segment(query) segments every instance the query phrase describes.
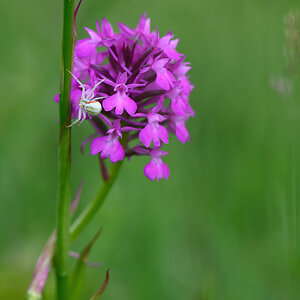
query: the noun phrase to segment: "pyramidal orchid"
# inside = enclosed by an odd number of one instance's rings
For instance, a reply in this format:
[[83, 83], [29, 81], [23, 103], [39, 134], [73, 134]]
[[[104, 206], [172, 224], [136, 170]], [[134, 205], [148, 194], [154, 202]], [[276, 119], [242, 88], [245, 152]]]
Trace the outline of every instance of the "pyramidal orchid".
[[[190, 82], [187, 73], [191, 68], [189, 63], [185, 61], [185, 56], [176, 50], [179, 39], [175, 39], [171, 31], [161, 38], [158, 29], [151, 32], [150, 19], [143, 14], [136, 28], [131, 28], [124, 24], [118, 23], [119, 32], [116, 32], [107, 20], [103, 18], [101, 26], [97, 20], [96, 25], [96, 30], [85, 28], [88, 34], [87, 38], [77, 41], [75, 45], [74, 58], [74, 74], [84, 85], [86, 91], [92, 90], [97, 82], [104, 80], [94, 91], [93, 95], [101, 105], [103, 109], [98, 116], [87, 116], [88, 120], [93, 121], [98, 136], [91, 141], [91, 155], [99, 154], [102, 159], [110, 158], [112, 164], [134, 155], [148, 155], [151, 159], [144, 169], [145, 176], [151, 180], [169, 178], [169, 169], [162, 159], [168, 153], [161, 150], [164, 144], [169, 144], [169, 134], [174, 134], [181, 143], [189, 142], [190, 136], [185, 124], [190, 117], [195, 115], [189, 103], [189, 96], [193, 87]], [[72, 118], [77, 118], [81, 92], [81, 88], [77, 81], [73, 78], [71, 93]], [[120, 141], [125, 130], [127, 134], [126, 145], [121, 145]], [[54, 100], [59, 101], [58, 96]]]

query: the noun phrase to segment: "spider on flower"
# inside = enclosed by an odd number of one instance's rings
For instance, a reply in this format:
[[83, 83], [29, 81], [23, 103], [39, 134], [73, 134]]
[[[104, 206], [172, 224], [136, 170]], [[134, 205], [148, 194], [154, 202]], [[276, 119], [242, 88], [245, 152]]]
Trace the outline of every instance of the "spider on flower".
[[[65, 127], [71, 127], [79, 122], [78, 126], [79, 125], [86, 119], [86, 114], [93, 116], [95, 116], [99, 114], [102, 110], [102, 106], [99, 101], [95, 101], [99, 99], [103, 99], [106, 97], [99, 97], [93, 98], [95, 89], [106, 79], [103, 79], [95, 84], [91, 91], [89, 92], [87, 96], [85, 95], [86, 91], [84, 86], [83, 84], [72, 72], [68, 70], [68, 71], [79, 84], [80, 85], [82, 89], [82, 93], [81, 98], [79, 102], [79, 108], [78, 117], [74, 122], [67, 126]], [[82, 120], [81, 116], [83, 116]]]

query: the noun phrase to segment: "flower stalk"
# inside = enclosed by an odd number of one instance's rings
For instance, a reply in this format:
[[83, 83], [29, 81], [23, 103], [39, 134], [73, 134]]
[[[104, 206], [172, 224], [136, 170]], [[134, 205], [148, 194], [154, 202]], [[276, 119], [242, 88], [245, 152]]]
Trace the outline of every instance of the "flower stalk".
[[71, 238], [71, 242], [75, 240], [76, 238], [82, 231], [85, 227], [93, 218], [100, 209], [105, 201], [106, 198], [118, 175], [122, 165], [123, 161], [120, 161], [112, 165], [109, 177], [109, 179], [103, 182], [99, 190], [94, 199], [74, 222], [71, 226], [70, 231]]
[[70, 241], [69, 231], [70, 223], [70, 204], [71, 200], [70, 191], [71, 153], [71, 129], [65, 126], [70, 124], [70, 104], [71, 82], [71, 76], [67, 70], [72, 70], [73, 62], [74, 40], [73, 24], [74, 20], [74, 0], [64, 0], [63, 9], [63, 26], [62, 49], [61, 72], [60, 90], [59, 117], [59, 125], [60, 129], [59, 142], [58, 180], [57, 207], [57, 234], [55, 263], [57, 282], [57, 300], [64, 300], [68, 299], [68, 280], [69, 274], [68, 265]]

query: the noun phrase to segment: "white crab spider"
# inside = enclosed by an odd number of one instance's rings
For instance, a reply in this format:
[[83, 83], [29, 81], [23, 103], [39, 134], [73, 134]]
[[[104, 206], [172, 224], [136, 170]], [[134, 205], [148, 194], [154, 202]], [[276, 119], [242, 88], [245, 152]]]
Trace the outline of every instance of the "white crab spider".
[[[106, 97], [101, 97], [93, 98], [94, 92], [97, 86], [101, 84], [105, 79], [103, 79], [95, 84], [91, 91], [90, 91], [86, 97], [85, 92], [85, 88], [82, 82], [80, 82], [78, 78], [68, 70], [68, 71], [79, 84], [80, 85], [82, 89], [82, 93], [81, 98], [79, 102], [79, 108], [78, 117], [74, 122], [67, 126], [67, 127], [71, 127], [79, 122], [79, 126], [86, 118], [86, 114], [88, 114], [92, 116], [96, 116], [100, 113], [102, 109], [102, 105], [97, 101], [96, 100], [105, 98]], [[81, 116], [82, 114], [83, 118], [81, 120]]]

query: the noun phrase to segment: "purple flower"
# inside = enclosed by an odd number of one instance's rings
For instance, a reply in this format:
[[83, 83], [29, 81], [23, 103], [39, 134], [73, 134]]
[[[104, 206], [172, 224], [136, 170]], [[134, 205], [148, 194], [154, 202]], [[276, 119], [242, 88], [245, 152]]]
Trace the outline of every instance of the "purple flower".
[[140, 131], [139, 136], [141, 142], [148, 148], [149, 148], [153, 140], [153, 143], [155, 147], [159, 147], [160, 145], [160, 140], [167, 144], [169, 143], [168, 134], [168, 133], [167, 129], [163, 126], [158, 123], [166, 120], [166, 118], [157, 113], [160, 109], [162, 105], [160, 102], [159, 104], [150, 111], [147, 115], [141, 114], [142, 113], [135, 115], [138, 116], [146, 116], [148, 120], [148, 124]]
[[[97, 32], [85, 27], [85, 29], [89, 35], [91, 37], [86, 39], [80, 40], [78, 41], [75, 47], [75, 52], [77, 57], [85, 57], [90, 56], [90, 57], [96, 54], [97, 52], [97, 46], [101, 45], [102, 39], [102, 38], [99, 31]], [[98, 21], [97, 23], [97, 27], [99, 27]]]
[[179, 39], [172, 40], [173, 36], [171, 32], [168, 33], [168, 34], [160, 39], [158, 39], [158, 42], [157, 47], [161, 48], [166, 55], [171, 59], [173, 59], [176, 61], [180, 60], [180, 54], [175, 50], [179, 41]]
[[174, 88], [168, 92], [167, 91], [167, 95], [171, 100], [171, 105], [173, 112], [179, 115], [184, 116], [194, 116], [194, 113], [191, 107], [190, 107], [188, 99], [191, 88], [185, 84], [188, 84], [184, 81], [179, 80]]
[[[165, 156], [169, 153], [168, 152], [157, 150], [156, 148], [152, 148], [154, 149], [148, 150], [148, 152], [151, 158], [151, 160], [144, 168], [144, 172], [145, 176], [151, 180], [154, 180], [156, 177], [158, 181], [163, 178], [168, 179], [169, 175], [169, 169], [167, 165], [162, 161], [161, 157]], [[139, 149], [138, 146], [135, 150], [140, 153], [144, 152], [143, 149]]]
[[185, 76], [187, 72], [191, 69], [190, 64], [189, 62], [184, 62], [185, 57], [182, 57], [173, 67], [173, 73], [176, 77], [180, 79], [181, 77]]
[[116, 120], [114, 123], [112, 128], [107, 131], [108, 135], [103, 136], [95, 138], [92, 142], [91, 145], [91, 155], [94, 155], [99, 153], [100, 151], [100, 157], [104, 159], [110, 157], [111, 162], [114, 163], [123, 160], [125, 153], [124, 149], [120, 143], [119, 141], [119, 137], [122, 137], [120, 125], [120, 120]]
[[[110, 23], [104, 18], [101, 24], [96, 21], [96, 30], [85, 28], [89, 37], [77, 41], [75, 47], [73, 73], [83, 84], [87, 94], [93, 89], [93, 97], [99, 101], [103, 108], [100, 114], [96, 116], [87, 115], [87, 119], [92, 123], [97, 133], [91, 144], [91, 155], [100, 153], [100, 157], [104, 159], [109, 157], [113, 163], [135, 155], [147, 155], [151, 157], [151, 161], [144, 167], [144, 174], [151, 180], [155, 179], [168, 178], [170, 170], [161, 158], [168, 153], [161, 150], [162, 146], [169, 143], [169, 134], [174, 134], [181, 143], [189, 142], [190, 136], [186, 126], [187, 120], [195, 114], [189, 103], [189, 97], [193, 87], [187, 74], [191, 67], [189, 63], [185, 61], [185, 56], [176, 50], [178, 41], [170, 31], [161, 38], [158, 29], [151, 32], [150, 19], [143, 14], [136, 27], [132, 28], [118, 22], [119, 32], [115, 31]], [[73, 79], [71, 91], [71, 98], [72, 118], [77, 117], [82, 91], [82, 87]], [[59, 101], [57, 95], [54, 101]], [[96, 85], [103, 79], [103, 83]]]
[[185, 123], [188, 117], [184, 117], [180, 115], [179, 115], [174, 114], [170, 116], [170, 121], [169, 126], [170, 132], [175, 133], [175, 134], [179, 141], [183, 143], [183, 144], [187, 141], [189, 141], [190, 137], [189, 133], [186, 128]]
[[127, 73], [123, 73], [118, 77], [114, 90], [115, 91], [117, 92], [111, 96], [110, 96], [104, 100], [102, 104], [105, 110], [105, 111], [109, 111], [115, 108], [115, 112], [119, 115], [123, 114], [124, 108], [130, 116], [134, 115], [137, 109], [137, 105], [134, 100], [133, 100], [125, 94], [128, 92], [128, 88], [125, 84], [127, 81]]
[[[109, 39], [114, 37], [114, 33], [112, 25], [104, 18], [102, 20], [102, 24], [101, 28], [102, 34], [101, 34], [103, 38]], [[98, 32], [100, 31], [99, 28], [99, 23], [98, 26]]]
[[156, 77], [155, 81], [158, 86], [165, 90], [170, 90], [170, 88], [174, 87], [174, 83], [176, 80], [174, 76], [165, 66], [169, 61], [170, 60], [165, 58], [163, 59], [159, 59], [152, 63], [151, 67], [154, 72], [155, 70], [156, 76]]

